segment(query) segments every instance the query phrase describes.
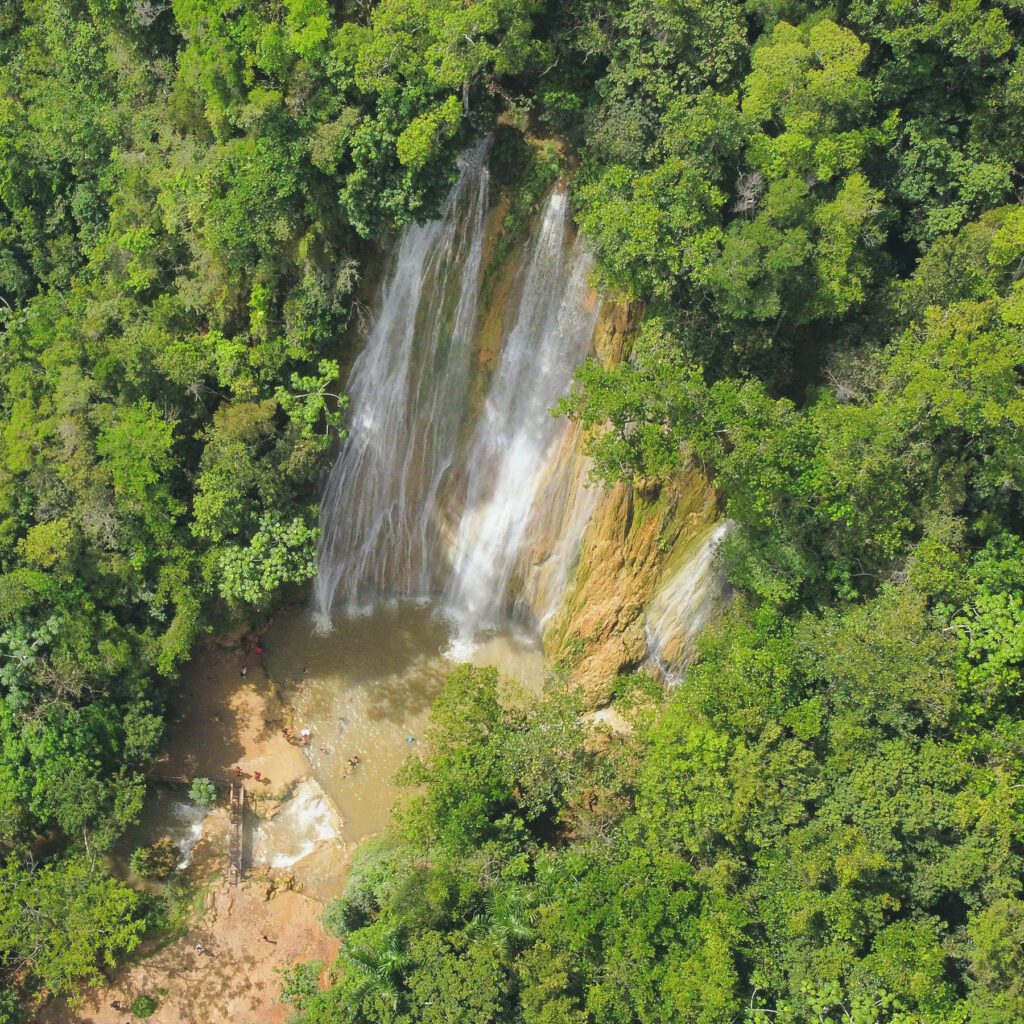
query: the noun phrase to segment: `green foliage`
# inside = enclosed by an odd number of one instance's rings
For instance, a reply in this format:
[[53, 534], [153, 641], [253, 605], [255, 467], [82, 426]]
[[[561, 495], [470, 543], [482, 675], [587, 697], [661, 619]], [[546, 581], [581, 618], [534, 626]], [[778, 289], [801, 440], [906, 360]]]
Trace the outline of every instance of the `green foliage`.
[[29, 987], [74, 995], [81, 980], [97, 985], [104, 980], [98, 965], [115, 966], [117, 958], [137, 946], [144, 925], [136, 916], [139, 898], [135, 892], [91, 866], [84, 857], [69, 857], [50, 862], [35, 870], [26, 870], [12, 857], [0, 867], [0, 963], [6, 968], [28, 973]]
[[[552, 694], [521, 718], [493, 673], [460, 668], [436, 703], [427, 757], [405, 770], [412, 791], [387, 839], [372, 850], [324, 919], [344, 943], [331, 986], [303, 998], [300, 1022], [483, 1021], [588, 1024], [778, 1020], [891, 1024], [1009, 1021], [1022, 1013], [1019, 968], [1021, 845], [1022, 516], [1021, 217], [1007, 190], [1020, 168], [1019, 25], [1010, 4], [661, 4], [561, 4], [546, 23], [559, 61], [527, 101], [577, 149], [574, 201], [603, 285], [638, 301], [641, 323], [620, 366], [586, 363], [559, 410], [583, 424], [599, 478], [655, 486], [696, 462], [712, 476], [735, 528], [721, 550], [721, 564], [740, 593], [731, 613], [701, 640], [702, 657], [669, 695], [631, 678], [615, 688], [634, 731], [595, 743]], [[494, 150], [500, 188], [511, 146], [500, 133]], [[507, 120], [522, 116], [513, 95]]]
[[[181, 859], [181, 852], [170, 838], [166, 837], [147, 847], [138, 847], [131, 853], [130, 862], [131, 870], [141, 877], [162, 880], [167, 879], [176, 871]], [[193, 786], [199, 781], [195, 779]]]
[[[756, 8], [766, 27], [751, 49], [749, 67], [711, 94], [666, 102], [641, 159], [593, 160], [578, 193], [605, 280], [652, 304], [624, 365], [585, 364], [561, 409], [591, 430], [590, 450], [602, 479], [659, 481], [695, 461], [711, 474], [737, 527], [722, 548], [722, 566], [744, 594], [730, 618], [702, 642], [703, 657], [640, 736], [623, 831], [632, 841], [623, 863], [638, 849], [672, 859], [694, 872], [685, 923], [707, 935], [703, 902], [717, 901], [723, 960], [679, 976], [715, 980], [692, 1004], [676, 1002], [636, 956], [600, 1009], [571, 1000], [583, 991], [591, 1001], [612, 964], [610, 948], [556, 902], [557, 932], [533, 963], [552, 1019], [615, 1020], [658, 1019], [628, 1003], [635, 986], [679, 1019], [752, 1019], [890, 1022], [1012, 1019], [1021, 1002], [1009, 968], [1020, 868], [1020, 697], [1019, 527], [1021, 514], [1020, 211], [1003, 203], [1015, 156], [1003, 129], [1020, 121], [1016, 99], [1007, 100], [1008, 64], [993, 59], [1020, 46], [1001, 7], [967, 3], [948, 9], [857, 3], [812, 14], [811, 5], [773, 4]], [[680, 237], [653, 233], [643, 182], [681, 159], [723, 197]], [[595, 979], [574, 980], [585, 948], [601, 968]], [[673, 255], [699, 237], [710, 240], [703, 261]], [[651, 965], [688, 948], [680, 935]], [[825, 323], [835, 324], [828, 349], [820, 342]]]
[[312, 578], [316, 573], [316, 542], [319, 535], [318, 529], [309, 526], [299, 517], [286, 524], [271, 515], [260, 519], [258, 528], [246, 548], [228, 547], [222, 552], [219, 564], [220, 576], [219, 589], [224, 598], [242, 600], [251, 604], [261, 604], [284, 583], [300, 583]]
[[589, 426], [610, 421], [613, 428], [590, 443], [601, 474], [608, 478], [624, 475], [664, 476], [691, 457], [701, 459], [725, 491], [729, 515], [745, 528], [728, 542], [725, 554], [736, 582], [773, 602], [870, 591], [907, 556], [931, 509], [939, 505], [965, 516], [987, 504], [992, 521], [980, 526], [987, 532], [1004, 516], [1009, 527], [1024, 478], [1019, 458], [1024, 390], [1018, 367], [1017, 286], [1013, 284], [979, 299], [931, 307], [872, 361], [874, 378], [857, 402], [841, 402], [824, 390], [800, 410], [786, 399], [772, 399], [760, 381], [725, 379], [709, 384], [700, 367], [688, 358], [665, 320], [650, 320], [636, 341], [632, 363], [609, 370], [590, 363], [579, 373], [580, 390], [563, 403], [563, 409]]
[[608, 169], [596, 181], [583, 185], [576, 194], [580, 207], [580, 223], [587, 235], [593, 239], [606, 281], [631, 296], [650, 294], [660, 297], [671, 297], [679, 281], [708, 260], [718, 238], [714, 215], [726, 197], [706, 181], [705, 176], [682, 160], [674, 159], [649, 172], [641, 173], [620, 165]]
[[400, 163], [414, 170], [421, 169], [440, 152], [441, 144], [454, 136], [460, 127], [462, 109], [457, 97], [452, 96], [419, 116], [398, 136], [396, 144], [397, 155]]
[[130, 1006], [129, 1010], [132, 1015], [137, 1018], [144, 1019], [150, 1017], [156, 1011], [158, 1004], [155, 998], [143, 993], [135, 997]]
[[[635, 727], [598, 753], [561, 694], [551, 692], [524, 717], [492, 672], [465, 667], [453, 673], [435, 707], [428, 759], [405, 776], [414, 789], [389, 839], [367, 853], [327, 918], [344, 943], [329, 989], [309, 986], [298, 1005], [300, 1022], [446, 1020], [467, 1007], [482, 1021], [715, 1021], [770, 1011], [789, 1021], [859, 1019], [895, 1024], [910, 1020], [996, 1020], [1020, 1006], [1015, 964], [1023, 800], [1018, 794], [1020, 729], [992, 705], [992, 688], [963, 682], [982, 665], [998, 679], [1003, 665], [1020, 663], [1015, 636], [976, 646], [946, 627], [949, 593], [902, 581], [864, 602], [787, 617], [743, 601], [702, 643], [703, 658], [658, 707], [655, 696], [624, 705]], [[1021, 573], [1020, 553], [1004, 540], [975, 556], [961, 551], [957, 583], [973, 609], [983, 589]]]
[[[454, 154], [465, 144], [467, 110], [484, 131], [499, 113], [490, 90], [496, 75], [517, 74], [545, 52], [530, 34], [536, 3], [379, 4], [368, 27], [361, 11], [310, 0], [250, 4], [180, 0], [167, 4], [35, 0], [0, 11], [0, 687], [0, 846], [23, 855], [36, 835], [52, 830], [74, 856], [96, 857], [139, 812], [141, 770], [156, 751], [178, 668], [211, 618], [245, 614], [245, 603], [267, 606], [283, 586], [310, 578], [316, 538], [313, 492], [340, 426], [338, 341], [348, 323], [366, 235], [382, 239], [398, 225], [435, 209], [454, 173]], [[0, 989], [28, 977], [12, 959], [0, 965]]]
[[[598, 476], [656, 484], [695, 460], [713, 476], [734, 529], [721, 557], [742, 601], [660, 713], [650, 686], [622, 683], [622, 702], [639, 726], [598, 758], [570, 698], [552, 695], [524, 712], [489, 672], [460, 669], [438, 704], [429, 758], [406, 773], [415, 790], [396, 833], [367, 859], [326, 921], [345, 940], [336, 983], [322, 993], [312, 968], [290, 976], [296, 1011], [308, 1021], [518, 1020], [528, 1024], [751, 1020], [998, 1023], [1024, 1016], [1020, 986], [1022, 563], [1024, 216], [1014, 200], [1024, 123], [1020, 5], [1004, 0], [937, 1], [683, 0], [397, 0], [341, 5], [318, 0], [174, 0], [169, 6], [85, 0], [0, 4], [0, 847], [0, 1015], [10, 993], [73, 992], [136, 943], [143, 915], [132, 892], [102, 874], [97, 857], [140, 812], [145, 764], [156, 753], [177, 670], [213, 613], [242, 614], [311, 577], [317, 536], [311, 499], [345, 407], [335, 385], [365, 244], [437, 209], [469, 137], [492, 131], [495, 190], [507, 203], [499, 263], [556, 177], [572, 172], [576, 211], [603, 286], [635, 299], [644, 321], [622, 366], [586, 365], [561, 409], [587, 426]], [[30, 871], [25, 852], [46, 831], [63, 849]]]
[[320, 961], [310, 961], [296, 964], [290, 968], [282, 971], [282, 980], [281, 1001], [301, 1011], [306, 1003], [320, 991], [319, 978], [324, 966]]
[[[476, 1021], [505, 1021], [514, 1008], [514, 959], [537, 940], [540, 895], [532, 865], [550, 837], [571, 823], [562, 820], [570, 796], [599, 768], [587, 747], [576, 700], [554, 689], [534, 706], [499, 681], [496, 671], [464, 666], [454, 672], [435, 705], [427, 759], [410, 761], [403, 778], [415, 792], [402, 814], [394, 836], [363, 851], [354, 865], [345, 896], [329, 908], [324, 922], [344, 939], [336, 970], [340, 981], [322, 994], [310, 983], [299, 993], [300, 1021], [358, 1020], [445, 1021], [467, 1012]], [[316, 977], [312, 968], [303, 977]]]
[[216, 785], [209, 778], [196, 777], [191, 782], [188, 794], [190, 799], [198, 805], [205, 808], [212, 807], [216, 802], [218, 794]]

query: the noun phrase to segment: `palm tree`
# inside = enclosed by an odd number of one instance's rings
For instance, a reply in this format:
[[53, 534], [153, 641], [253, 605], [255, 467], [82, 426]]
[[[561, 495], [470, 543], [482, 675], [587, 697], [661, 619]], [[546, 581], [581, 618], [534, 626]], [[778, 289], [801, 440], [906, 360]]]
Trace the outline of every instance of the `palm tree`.
[[492, 887], [488, 893], [485, 909], [471, 920], [467, 930], [471, 933], [484, 935], [504, 950], [520, 946], [530, 941], [535, 933], [533, 922], [535, 911], [531, 905], [526, 887], [516, 883], [504, 883]]
[[342, 950], [342, 958], [347, 968], [346, 977], [347, 1002], [353, 1010], [358, 1010], [367, 996], [375, 996], [397, 1013], [404, 994], [403, 978], [406, 972], [413, 964], [413, 959], [403, 948], [402, 936], [399, 929], [390, 929], [383, 934], [378, 945], [345, 945]]

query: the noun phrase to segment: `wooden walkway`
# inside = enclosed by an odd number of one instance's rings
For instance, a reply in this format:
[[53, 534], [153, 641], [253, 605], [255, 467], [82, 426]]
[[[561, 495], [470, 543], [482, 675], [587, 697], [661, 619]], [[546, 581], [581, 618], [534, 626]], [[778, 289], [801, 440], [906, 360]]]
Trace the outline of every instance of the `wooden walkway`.
[[245, 801], [245, 790], [239, 782], [232, 782], [230, 788], [229, 819], [230, 823], [229, 842], [229, 856], [228, 877], [231, 884], [237, 885], [241, 878], [242, 870], [242, 848]]

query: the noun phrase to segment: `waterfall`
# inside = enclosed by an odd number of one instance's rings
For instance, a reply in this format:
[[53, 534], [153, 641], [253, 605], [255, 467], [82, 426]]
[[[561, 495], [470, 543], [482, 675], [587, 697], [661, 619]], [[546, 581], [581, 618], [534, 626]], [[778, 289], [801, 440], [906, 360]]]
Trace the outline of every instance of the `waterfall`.
[[514, 303], [502, 323], [500, 351], [480, 402], [475, 343], [480, 313], [488, 186], [484, 146], [463, 157], [460, 178], [436, 221], [404, 231], [382, 289], [379, 311], [349, 379], [349, 432], [327, 483], [321, 509], [321, 536], [314, 596], [317, 623], [328, 629], [333, 606], [350, 613], [368, 610], [382, 600], [434, 600], [456, 626], [458, 642], [463, 645], [514, 616], [542, 622], [556, 607], [596, 500], [596, 491], [586, 485], [588, 465], [579, 453], [577, 428], [550, 415], [551, 405], [568, 390], [573, 372], [590, 349], [599, 307], [587, 284], [593, 262], [574, 236], [565, 187], [552, 189], [522, 258], [510, 293]]
[[568, 388], [574, 370], [590, 348], [598, 313], [597, 303], [589, 297], [588, 278], [593, 262], [578, 241], [572, 241], [566, 189], [557, 187], [546, 202], [538, 232], [526, 250], [516, 319], [502, 346], [500, 359], [466, 458], [467, 495], [454, 546], [451, 575], [444, 602], [457, 627], [459, 642], [471, 642], [476, 634], [496, 625], [508, 612], [517, 575], [522, 575], [524, 551], [557, 545], [572, 498], [572, 452], [563, 452], [563, 442], [574, 434], [569, 425], [552, 417], [549, 409]]
[[321, 506], [321, 535], [314, 592], [315, 616], [322, 628], [329, 628], [331, 607], [340, 600], [348, 613], [366, 610], [383, 597], [425, 599], [441, 582], [435, 576], [443, 539], [435, 510], [466, 414], [478, 300], [489, 181], [484, 144], [462, 157], [460, 176], [437, 221], [409, 227], [402, 236], [383, 288], [379, 311], [364, 349], [354, 364], [347, 390], [350, 398], [349, 433], [328, 481]]
[[679, 678], [696, 653], [696, 640], [711, 618], [724, 607], [729, 590], [728, 584], [715, 564], [716, 550], [734, 526], [730, 520], [719, 521], [701, 540], [696, 548], [656, 591], [647, 609], [645, 625], [650, 658], [670, 680]]

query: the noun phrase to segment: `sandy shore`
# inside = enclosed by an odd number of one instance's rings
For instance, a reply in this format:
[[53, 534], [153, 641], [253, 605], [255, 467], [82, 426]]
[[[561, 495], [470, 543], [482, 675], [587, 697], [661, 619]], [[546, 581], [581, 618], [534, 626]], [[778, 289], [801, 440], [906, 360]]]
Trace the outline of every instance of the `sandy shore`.
[[259, 802], [287, 792], [297, 781], [309, 775], [309, 765], [302, 751], [284, 738], [283, 730], [289, 723], [289, 712], [266, 677], [261, 658], [251, 643], [210, 642], [201, 647], [183, 677], [176, 705], [182, 709], [178, 720], [170, 724], [164, 754], [154, 765], [151, 773], [153, 777], [190, 778], [204, 774], [222, 785], [236, 780], [235, 766], [239, 767], [248, 778], [242, 779], [250, 799]]
[[[161, 1024], [284, 1024], [291, 1010], [279, 1002], [281, 981], [277, 970], [299, 960], [332, 961], [339, 945], [318, 923], [323, 904], [304, 893], [270, 883], [266, 872], [255, 870], [237, 886], [227, 885], [224, 813], [219, 812], [209, 817], [203, 843], [203, 872], [217, 872], [187, 935], [112, 973], [109, 986], [89, 992], [74, 1010], [62, 1000], [42, 1009], [35, 1019], [41, 1024], [110, 1024], [135, 1020], [127, 1010], [135, 996], [146, 994], [158, 999], [158, 1009], [148, 1020]], [[186, 779], [204, 775], [223, 785], [237, 778], [236, 767], [241, 768], [252, 806], [271, 811], [279, 798], [310, 775], [305, 754], [281, 734], [289, 714], [265, 676], [260, 656], [249, 645], [210, 641], [199, 649], [183, 677], [175, 703], [184, 713], [169, 727], [165, 753], [153, 767], [153, 778]], [[331, 864], [340, 889], [345, 853], [340, 847]]]

